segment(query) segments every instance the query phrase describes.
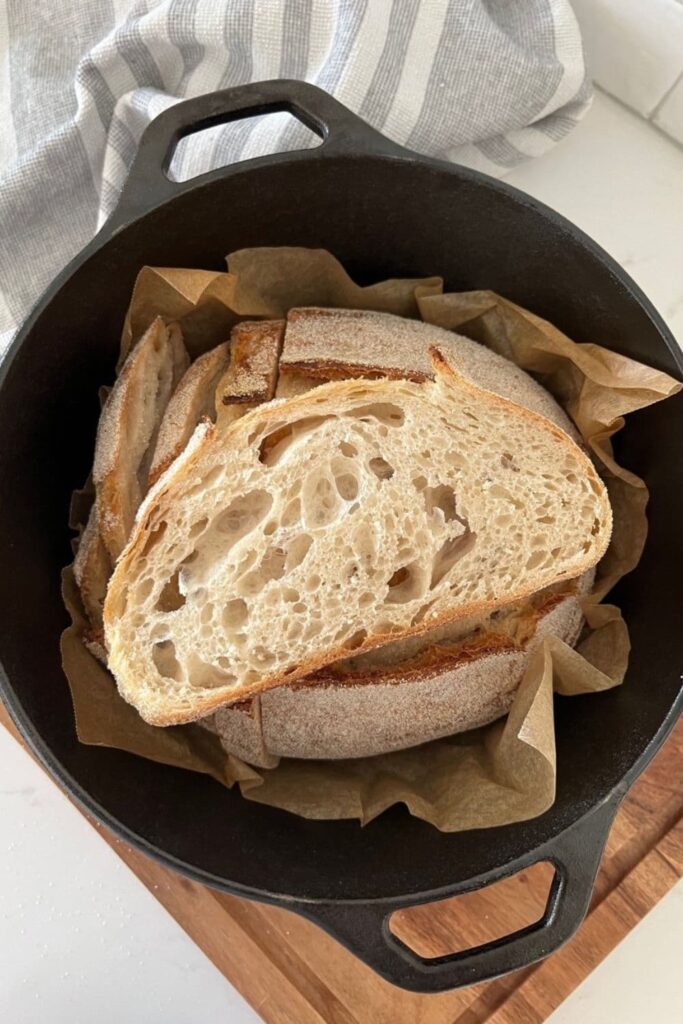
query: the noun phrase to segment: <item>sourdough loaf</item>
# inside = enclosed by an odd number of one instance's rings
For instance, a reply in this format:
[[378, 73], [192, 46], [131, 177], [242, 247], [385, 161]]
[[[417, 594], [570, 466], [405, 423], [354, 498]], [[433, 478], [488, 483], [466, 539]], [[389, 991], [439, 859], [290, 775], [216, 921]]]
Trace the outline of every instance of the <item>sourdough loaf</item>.
[[123, 695], [154, 725], [190, 721], [224, 704], [301, 679], [355, 651], [360, 654], [395, 638], [417, 635], [445, 622], [491, 611], [586, 571], [602, 556], [610, 536], [611, 515], [605, 489], [589, 460], [567, 435], [544, 418], [482, 390], [450, 369], [440, 352], [432, 352], [436, 381], [349, 380], [323, 385], [306, 396], [260, 407], [228, 427], [203, 425], [143, 504], [130, 542], [117, 565], [106, 597], [104, 618], [110, 665]]

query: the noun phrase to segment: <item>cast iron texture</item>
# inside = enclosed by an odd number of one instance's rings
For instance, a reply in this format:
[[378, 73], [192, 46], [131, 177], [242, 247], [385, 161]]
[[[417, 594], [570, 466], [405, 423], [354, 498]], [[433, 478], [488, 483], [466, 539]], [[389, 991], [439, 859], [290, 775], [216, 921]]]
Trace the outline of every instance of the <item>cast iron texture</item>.
[[[0, 643], [3, 696], [32, 749], [72, 796], [125, 840], [201, 883], [296, 910], [322, 925], [386, 978], [407, 988], [431, 992], [480, 981], [545, 957], [573, 933], [585, 913], [607, 831], [619, 801], [670, 730], [681, 706], [680, 524], [683, 519], [683, 439], [680, 397], [632, 416], [616, 447], [619, 459], [645, 478], [651, 490], [650, 534], [641, 564], [613, 594], [629, 622], [634, 649], [625, 685], [604, 694], [556, 700], [558, 789], [554, 808], [533, 821], [494, 829], [447, 835], [395, 808], [362, 829], [356, 822], [313, 822], [245, 800], [206, 777], [148, 762], [120, 751], [83, 746], [76, 739], [69, 693], [60, 666], [58, 639], [67, 621], [59, 593], [59, 569], [70, 560], [67, 512], [70, 492], [89, 472], [98, 410], [97, 387], [113, 377], [122, 319], [136, 274], [143, 264], [223, 268], [225, 253], [249, 245], [325, 246], [361, 284], [392, 276], [444, 274], [447, 289], [492, 288], [552, 321], [579, 342], [595, 341], [679, 376], [682, 358], [667, 328], [628, 276], [594, 243], [564, 219], [526, 195], [477, 173], [417, 156], [389, 142], [324, 93], [303, 83], [279, 81], [248, 86], [183, 102], [161, 115], [146, 131], [113, 219], [49, 288], [16, 339], [3, 365], [0, 383], [0, 597], [3, 627]], [[406, 949], [387, 931], [388, 916], [394, 909], [476, 888], [544, 858], [558, 870], [545, 916], [537, 925], [488, 946], [427, 962]], [[281, 109], [293, 112], [325, 140], [318, 149], [260, 158], [174, 184], [164, 174], [180, 136], [223, 121]]]

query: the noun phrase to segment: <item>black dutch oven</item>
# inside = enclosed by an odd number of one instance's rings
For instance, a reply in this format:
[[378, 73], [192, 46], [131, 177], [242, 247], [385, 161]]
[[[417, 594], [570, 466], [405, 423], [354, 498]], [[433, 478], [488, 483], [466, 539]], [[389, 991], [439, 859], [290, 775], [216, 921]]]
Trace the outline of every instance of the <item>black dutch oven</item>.
[[[617, 442], [617, 457], [645, 479], [652, 492], [649, 539], [641, 562], [613, 594], [630, 627], [634, 652], [624, 686], [601, 694], [556, 700], [558, 787], [554, 807], [533, 821], [492, 829], [445, 835], [396, 807], [362, 829], [356, 821], [312, 822], [246, 800], [202, 775], [169, 768], [114, 750], [81, 745], [76, 739], [70, 695], [60, 667], [59, 636], [67, 621], [59, 593], [60, 568], [70, 560], [67, 512], [71, 490], [83, 480], [90, 466], [98, 411], [97, 387], [113, 377], [122, 320], [137, 272], [143, 264], [224, 268], [224, 254], [242, 247], [282, 244], [328, 248], [361, 284], [389, 277], [444, 274], [447, 290], [490, 288], [546, 317], [578, 341], [594, 341], [680, 377], [683, 361], [670, 332], [634, 283], [596, 244], [560, 216], [517, 190], [473, 171], [421, 157], [388, 141], [319, 89], [297, 82], [276, 81], [215, 93], [181, 103], [162, 114], [146, 129], [117, 210], [95, 239], [55, 280], [25, 324], [3, 364], [0, 388], [0, 567], [2, 694], [18, 727], [38, 757], [71, 796], [127, 842], [201, 883], [298, 912], [320, 925], [388, 980], [410, 989], [432, 992], [482, 981], [544, 958], [574, 933], [586, 911], [605, 839], [619, 802], [665, 738], [682, 706], [680, 525], [683, 520], [683, 438], [680, 397], [632, 415]], [[537, 924], [485, 946], [434, 959], [418, 957], [391, 934], [387, 923], [393, 910], [473, 890], [544, 859], [557, 871], [544, 915]], [[165, 176], [174, 147], [182, 136], [219, 123], [275, 111], [290, 111], [323, 139], [318, 149], [258, 158], [177, 184]]]

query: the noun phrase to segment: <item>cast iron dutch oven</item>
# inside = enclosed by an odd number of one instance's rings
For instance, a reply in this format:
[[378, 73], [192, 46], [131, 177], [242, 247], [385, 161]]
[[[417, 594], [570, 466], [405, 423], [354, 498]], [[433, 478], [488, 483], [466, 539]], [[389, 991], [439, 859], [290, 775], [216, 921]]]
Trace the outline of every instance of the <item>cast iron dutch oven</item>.
[[[113, 377], [122, 320], [136, 274], [143, 264], [224, 268], [224, 254], [242, 247], [282, 244], [328, 248], [361, 284], [389, 277], [444, 274], [447, 290], [490, 288], [546, 317], [579, 342], [595, 341], [680, 377], [683, 361], [670, 332], [633, 282], [598, 246], [568, 222], [522, 193], [470, 170], [423, 158], [388, 141], [323, 92], [300, 82], [276, 81], [215, 93], [181, 103], [162, 114], [146, 129], [117, 210], [93, 242], [64, 270], [39, 302], [4, 361], [0, 389], [0, 568], [2, 688], [12, 716], [36, 754], [67, 791], [114, 832], [164, 864], [210, 886], [293, 910], [315, 921], [389, 981], [425, 993], [479, 982], [544, 958], [572, 935], [585, 915], [605, 839], [620, 800], [665, 738], [682, 705], [680, 525], [683, 520], [683, 436], [678, 398], [631, 416], [617, 443], [617, 457], [645, 479], [651, 490], [649, 539], [641, 562], [613, 594], [629, 623], [634, 651], [624, 686], [602, 694], [556, 700], [558, 788], [554, 807], [534, 821], [449, 836], [395, 808], [362, 829], [356, 821], [311, 822], [244, 799], [204, 776], [155, 764], [122, 752], [78, 744], [70, 697], [60, 665], [59, 636], [67, 621], [59, 593], [60, 568], [70, 560], [67, 514], [70, 492], [89, 472], [98, 411], [97, 387]], [[432, 960], [417, 956], [389, 933], [388, 916], [398, 908], [473, 890], [544, 859], [557, 869], [545, 913], [537, 924], [485, 946]], [[175, 145], [182, 136], [219, 123], [274, 111], [291, 111], [324, 140], [317, 149], [258, 158], [177, 184], [165, 175]]]

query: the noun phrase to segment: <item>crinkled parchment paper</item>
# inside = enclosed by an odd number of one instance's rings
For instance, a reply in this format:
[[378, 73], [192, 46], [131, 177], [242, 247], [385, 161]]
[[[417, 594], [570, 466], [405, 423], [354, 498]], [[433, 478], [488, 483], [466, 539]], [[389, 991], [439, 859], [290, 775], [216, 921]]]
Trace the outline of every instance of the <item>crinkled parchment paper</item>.
[[[62, 637], [63, 666], [71, 688], [79, 739], [85, 743], [114, 747], [166, 764], [206, 773], [228, 787], [238, 782], [245, 797], [311, 818], [356, 818], [365, 823], [393, 804], [403, 802], [411, 813], [446, 831], [501, 825], [530, 818], [545, 811], [554, 800], [556, 772], [552, 690], [565, 695], [595, 692], [620, 684], [626, 671], [629, 649], [628, 631], [617, 607], [600, 603], [617, 580], [637, 564], [645, 541], [647, 491], [642, 481], [615, 463], [609, 438], [623, 426], [624, 416], [675, 393], [681, 385], [665, 374], [593, 344], [576, 344], [540, 317], [489, 291], [442, 294], [442, 279], [391, 280], [363, 288], [353, 283], [337, 260], [325, 251], [293, 248], [246, 249], [228, 256], [228, 272], [143, 267], [138, 277], [122, 334], [122, 360], [157, 314], [180, 322], [192, 357], [225, 340], [239, 319], [280, 317], [295, 305], [375, 309], [421, 319], [478, 340], [532, 373], [555, 395], [575, 422], [605, 477], [614, 511], [614, 536], [598, 568], [594, 591], [584, 602], [587, 627], [575, 649], [549, 636], [533, 655], [508, 717], [486, 728], [381, 756], [336, 762], [283, 759], [274, 769], [255, 769], [223, 750], [217, 737], [196, 725], [162, 728], [150, 726], [119, 695], [111, 675], [86, 649], [80, 639], [87, 624], [70, 568], [64, 574], [64, 599], [74, 621]], [[85, 515], [87, 501], [73, 506]]]

